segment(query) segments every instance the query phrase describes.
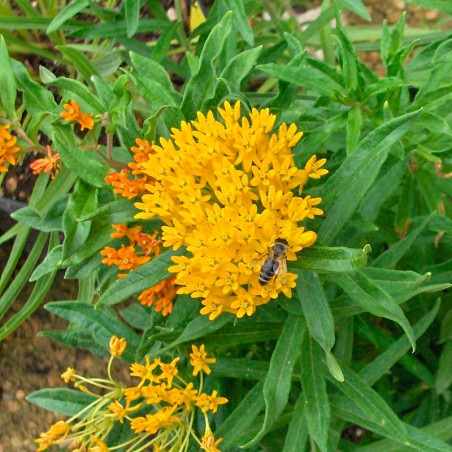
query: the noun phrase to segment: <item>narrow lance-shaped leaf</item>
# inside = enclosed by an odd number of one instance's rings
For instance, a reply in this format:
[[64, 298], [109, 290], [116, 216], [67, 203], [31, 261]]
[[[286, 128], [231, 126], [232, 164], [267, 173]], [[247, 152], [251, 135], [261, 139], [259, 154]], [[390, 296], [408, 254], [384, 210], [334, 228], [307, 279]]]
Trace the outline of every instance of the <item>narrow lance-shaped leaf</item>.
[[321, 273], [324, 272], [353, 272], [366, 266], [367, 260], [367, 253], [370, 252], [370, 246], [366, 245], [363, 249], [356, 249], [341, 247], [330, 247], [316, 246], [311, 248], [307, 248], [298, 253], [297, 261], [293, 262], [288, 262], [289, 269], [296, 272], [299, 270], [309, 270]]
[[140, 4], [140, 0], [125, 0], [125, 15], [127, 30], [127, 37], [131, 38], [134, 36], [138, 28], [139, 22]]
[[331, 274], [331, 279], [344, 289], [344, 290], [355, 303], [361, 306], [367, 311], [374, 315], [387, 318], [396, 322], [403, 328], [412, 346], [413, 350], [415, 349], [415, 341], [412, 329], [403, 311], [391, 296], [361, 271], [358, 271], [352, 274]]
[[231, 21], [232, 12], [228, 12], [218, 24], [213, 28], [206, 41], [200, 56], [200, 61], [198, 71], [190, 80], [185, 89], [184, 96], [181, 108], [183, 113], [187, 119], [193, 118], [205, 99], [212, 96], [215, 82], [217, 76], [215, 68], [215, 64], [222, 51], [232, 26]]
[[[344, 367], [344, 382], [338, 382], [326, 374], [327, 378], [343, 393], [345, 397], [337, 395], [331, 398], [333, 410], [341, 406], [344, 411], [351, 409], [359, 416], [359, 420], [358, 424], [389, 437], [396, 437], [399, 441], [403, 442], [407, 441], [407, 433], [404, 425], [379, 394], [367, 385], [364, 380], [350, 369]], [[365, 423], [362, 423], [361, 419], [366, 419]], [[340, 415], [343, 414], [338, 410]]]
[[284, 328], [279, 338], [271, 358], [269, 371], [264, 383], [265, 415], [264, 421], [260, 430], [253, 439], [241, 447], [248, 447], [255, 444], [261, 439], [284, 409], [287, 403], [292, 382], [291, 379], [294, 365], [299, 356], [303, 342], [306, 326], [303, 319], [295, 316], [289, 315], [285, 323]]
[[[409, 351], [410, 344], [406, 336], [402, 336], [401, 338], [394, 342], [381, 354], [359, 372], [360, 376], [372, 387], [382, 376], [386, 374], [399, 359]], [[420, 319], [418, 323], [413, 328], [413, 332], [416, 339], [423, 335], [435, 318], [438, 312], [441, 303], [438, 301], [430, 312]]]
[[298, 399], [295, 405], [294, 410], [289, 426], [286, 436], [283, 452], [299, 452], [305, 450], [305, 446], [308, 438], [308, 430], [306, 420], [304, 415], [305, 399], [302, 393], [298, 398]]
[[46, 33], [49, 34], [55, 31], [59, 28], [66, 22], [84, 9], [89, 5], [89, 0], [75, 0], [68, 3], [66, 7], [56, 16], [55, 16], [51, 22], [48, 26]]
[[241, 0], [225, 0], [225, 5], [229, 10], [234, 11], [233, 18], [233, 22], [236, 29], [240, 32], [244, 39], [250, 46], [254, 46], [254, 34], [252, 30], [251, 26], [248, 20], [244, 6], [244, 2]]
[[237, 445], [237, 441], [243, 433], [249, 430], [249, 428], [257, 416], [264, 407], [265, 403], [263, 395], [263, 391], [264, 381], [262, 380], [253, 387], [223, 423], [219, 427], [215, 432], [215, 437], [222, 437], [223, 439], [222, 446], [229, 447]]
[[34, 392], [26, 397], [26, 400], [42, 408], [49, 410], [68, 416], [73, 416], [97, 399], [93, 396], [84, 392], [67, 388], [46, 388]]
[[7, 113], [10, 120], [14, 120], [16, 116], [16, 109], [15, 105], [17, 92], [16, 91], [16, 83], [6, 44], [3, 35], [0, 38], [0, 61], [2, 62], [0, 66], [0, 96], [2, 105]]
[[306, 405], [304, 413], [307, 421], [309, 431], [322, 452], [327, 452], [328, 434], [328, 430], [331, 414], [323, 371], [321, 352], [320, 348], [309, 334], [304, 343], [301, 354], [301, 382]]
[[297, 288], [298, 297], [301, 303], [309, 332], [311, 336], [315, 339], [325, 352], [328, 366], [330, 371], [334, 377], [340, 381], [343, 381], [343, 375], [331, 352], [335, 342], [335, 333], [333, 316], [321, 284], [319, 279], [316, 273], [308, 271], [298, 271]]

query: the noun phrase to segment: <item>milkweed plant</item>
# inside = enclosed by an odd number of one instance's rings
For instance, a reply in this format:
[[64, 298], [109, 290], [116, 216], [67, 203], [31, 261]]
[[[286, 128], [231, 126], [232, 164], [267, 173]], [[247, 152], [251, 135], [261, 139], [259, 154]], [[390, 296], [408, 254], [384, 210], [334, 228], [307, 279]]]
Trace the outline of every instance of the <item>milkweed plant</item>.
[[[171, 20], [159, 2], [125, 1], [119, 9], [89, 2], [72, 2], [34, 26], [57, 43], [53, 52], [34, 49], [44, 61], [56, 60], [59, 71], [44, 63], [38, 69], [22, 63], [18, 35], [6, 29], [0, 41], [0, 183], [15, 165], [31, 172], [35, 184], [28, 204], [11, 214], [15, 222], [0, 238], [0, 243], [13, 243], [0, 280], [0, 340], [9, 335], [40, 306], [68, 321], [66, 330], [40, 332], [68, 347], [79, 347], [105, 358], [105, 373], [80, 373], [68, 363], [61, 371], [64, 388], [42, 388], [27, 396], [29, 402], [58, 413], [59, 420], [43, 432], [31, 432], [38, 451], [66, 449], [79, 452], [134, 451], [309, 451], [452, 451], [452, 309], [449, 303], [452, 272], [451, 42], [448, 30], [406, 27], [404, 12], [394, 26], [364, 27], [342, 26], [344, 14], [352, 12], [369, 21], [371, 17], [361, 1], [325, 1], [317, 20], [301, 24], [289, 2], [215, 0], [197, 24], [188, 29], [181, 2], [175, 1], [176, 20]], [[48, 301], [45, 296], [58, 276], [75, 282], [74, 300]], [[378, 75], [359, 58], [367, 51], [379, 51], [386, 74]], [[34, 287], [27, 301], [12, 314], [10, 308], [29, 280]], [[450, 23], [452, 10], [447, 2], [436, 2], [445, 23]], [[153, 29], [152, 38], [138, 34]]]

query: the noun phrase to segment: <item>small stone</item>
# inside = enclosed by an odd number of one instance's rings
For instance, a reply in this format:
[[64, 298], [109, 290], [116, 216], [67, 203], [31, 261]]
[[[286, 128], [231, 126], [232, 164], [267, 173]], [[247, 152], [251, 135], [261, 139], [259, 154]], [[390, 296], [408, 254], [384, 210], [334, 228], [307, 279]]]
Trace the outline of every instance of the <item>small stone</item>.
[[17, 181], [14, 177], [10, 177], [6, 180], [5, 185], [5, 187], [8, 192], [13, 193], [17, 188]]
[[25, 399], [26, 394], [25, 393], [23, 390], [19, 389], [20, 390], [16, 391], [16, 394], [15, 395], [17, 400], [21, 400]]

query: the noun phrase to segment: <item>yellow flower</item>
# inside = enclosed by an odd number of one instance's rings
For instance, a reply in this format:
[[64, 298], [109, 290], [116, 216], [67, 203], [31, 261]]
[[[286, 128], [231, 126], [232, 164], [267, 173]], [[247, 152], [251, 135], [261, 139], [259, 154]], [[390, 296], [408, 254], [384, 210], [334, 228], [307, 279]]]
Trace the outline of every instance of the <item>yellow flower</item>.
[[220, 452], [217, 446], [222, 440], [222, 438], [217, 439], [216, 442], [213, 434], [210, 428], [208, 427], [205, 432], [204, 436], [202, 438], [201, 449], [206, 451], [209, 452]]
[[160, 376], [153, 375], [153, 370], [158, 367], [160, 362], [160, 358], [155, 358], [153, 363], [150, 365], [150, 360], [148, 356], [146, 356], [146, 364], [144, 365], [138, 363], [134, 363], [130, 366], [132, 371], [129, 375], [134, 376], [141, 378], [141, 383], [137, 386], [141, 386], [147, 379], [151, 382], [157, 382], [160, 380]]
[[163, 246], [177, 249], [184, 245], [189, 255], [173, 257], [169, 271], [176, 274], [177, 293], [203, 299], [201, 312], [213, 320], [224, 311], [232, 313], [239, 317], [252, 315], [260, 305], [266, 304], [281, 293], [291, 294], [296, 275], [288, 274], [285, 282], [274, 276], [264, 291], [259, 283], [262, 262], [277, 238], [288, 241], [287, 260], [296, 260], [296, 253], [313, 244], [317, 238], [316, 233], [307, 229], [301, 222], [324, 213], [317, 206], [322, 199], [297, 196], [293, 190], [297, 189], [300, 194], [309, 179], [317, 179], [329, 172], [323, 167], [325, 159], [317, 160], [313, 155], [302, 169], [295, 167], [292, 149], [303, 136], [294, 125], [281, 124], [275, 134], [271, 132], [277, 118], [266, 109], [260, 111], [253, 109], [249, 117], [240, 118], [240, 103], [231, 106], [227, 101], [219, 111], [223, 121], [216, 120], [211, 110], [205, 115], [198, 113], [196, 121], [182, 122], [179, 129], [172, 128], [170, 139], [161, 139], [140, 163], [141, 172], [154, 183], [145, 185], [145, 192], [135, 206], [142, 211], [135, 218], [147, 220], [157, 216], [166, 224], [162, 229]]
[[193, 374], [195, 377], [200, 371], [204, 371], [207, 375], [211, 373], [211, 370], [208, 365], [216, 362], [216, 358], [206, 358], [207, 354], [205, 351], [205, 346], [201, 345], [199, 348], [192, 344], [193, 353], [190, 354], [190, 364], [194, 367]]
[[95, 447], [90, 447], [89, 452], [109, 452], [109, 450], [105, 443], [101, 440], [97, 438], [93, 435], [90, 435], [91, 440], [93, 441], [98, 445]]
[[200, 407], [202, 412], [205, 413], [210, 410], [214, 413], [216, 413], [219, 405], [227, 403], [228, 399], [221, 397], [217, 397], [217, 392], [218, 391], [214, 390], [211, 396], [205, 393], [200, 394], [196, 403], [197, 406]]
[[47, 432], [40, 434], [40, 438], [36, 439], [35, 441], [39, 446], [38, 451], [42, 451], [46, 449], [57, 441], [58, 443], [64, 440], [67, 436], [70, 430], [69, 426], [66, 422], [62, 421], [58, 421], [57, 423], [53, 424]]
[[173, 378], [178, 374], [178, 370], [176, 366], [177, 362], [181, 359], [178, 357], [168, 364], [163, 363], [159, 363], [160, 368], [162, 372], [162, 373], [159, 378], [164, 378], [166, 379], [168, 384], [169, 389], [172, 385]]
[[127, 345], [125, 338], [118, 338], [117, 336], [113, 335], [110, 340], [110, 344], [109, 344], [111, 356], [116, 357], [120, 357], [126, 349]]
[[108, 408], [112, 413], [105, 413], [103, 417], [118, 419], [121, 424], [124, 423], [124, 418], [128, 412], [132, 412], [140, 408], [139, 404], [133, 407], [130, 407], [130, 401], [128, 399], [125, 407], [120, 403], [116, 399], [113, 403], [108, 406]]
[[62, 376], [61, 377], [65, 383], [69, 383], [71, 381], [75, 382], [76, 380], [76, 378], [74, 376], [76, 372], [76, 371], [74, 368], [68, 367], [64, 373], [60, 375]]

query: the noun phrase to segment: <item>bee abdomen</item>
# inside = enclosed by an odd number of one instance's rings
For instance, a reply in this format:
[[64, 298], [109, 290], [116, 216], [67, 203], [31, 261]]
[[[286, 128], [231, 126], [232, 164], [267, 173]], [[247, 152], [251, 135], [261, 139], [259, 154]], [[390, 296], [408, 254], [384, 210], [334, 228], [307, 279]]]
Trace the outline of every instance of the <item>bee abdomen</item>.
[[259, 277], [259, 281], [260, 285], [264, 286], [265, 285], [273, 278], [275, 274], [273, 261], [271, 259], [267, 259], [264, 263], [261, 270]]

